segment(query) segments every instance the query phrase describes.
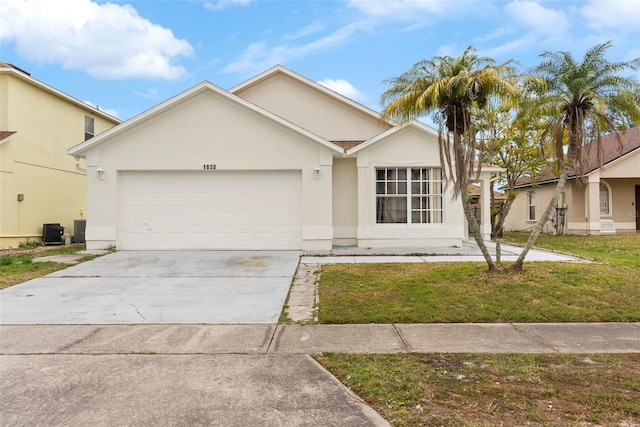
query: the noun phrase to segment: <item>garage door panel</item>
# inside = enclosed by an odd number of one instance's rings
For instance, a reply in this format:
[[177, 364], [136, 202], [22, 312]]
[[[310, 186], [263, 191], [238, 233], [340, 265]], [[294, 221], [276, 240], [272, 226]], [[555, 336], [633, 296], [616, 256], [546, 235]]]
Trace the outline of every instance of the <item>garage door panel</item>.
[[123, 249], [299, 249], [301, 245], [301, 172], [289, 171], [247, 171], [239, 172], [217, 171], [212, 173], [192, 172], [146, 171], [142, 172], [124, 172], [120, 174], [119, 201], [118, 245]]

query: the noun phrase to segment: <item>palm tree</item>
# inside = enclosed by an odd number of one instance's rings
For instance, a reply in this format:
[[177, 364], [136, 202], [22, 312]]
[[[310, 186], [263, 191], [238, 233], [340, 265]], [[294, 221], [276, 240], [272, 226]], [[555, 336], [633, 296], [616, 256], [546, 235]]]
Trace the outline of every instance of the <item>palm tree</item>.
[[543, 215], [533, 230], [523, 250], [517, 260], [511, 267], [514, 271], [521, 271], [525, 256], [534, 243], [556, 205], [570, 173], [574, 173], [579, 177], [583, 172], [589, 146], [594, 147], [601, 153], [600, 137], [602, 132], [622, 130], [640, 124], [640, 84], [633, 78], [621, 76], [620, 72], [627, 70], [638, 70], [640, 66], [640, 58], [623, 62], [609, 62], [605, 57], [606, 52], [612, 45], [611, 41], [593, 47], [586, 52], [582, 62], [577, 62], [569, 52], [552, 52], [546, 51], [540, 55], [545, 60], [532, 71], [544, 81], [544, 87], [533, 95], [539, 110], [548, 120], [547, 130], [550, 135], [561, 173], [551, 200]]
[[433, 120], [438, 124], [440, 153], [440, 161], [443, 173], [443, 178], [452, 189], [453, 197], [461, 199], [465, 215], [469, 225], [469, 230], [479, 246], [488, 265], [489, 270], [494, 270], [495, 266], [483, 240], [479, 227], [472, 212], [467, 192], [468, 185], [473, 177], [480, 173], [475, 139], [476, 131], [473, 121], [474, 108], [484, 108], [493, 97], [504, 97], [516, 90], [515, 71], [511, 61], [498, 65], [494, 65], [494, 59], [478, 56], [474, 48], [470, 46], [459, 57], [437, 56], [417, 63], [400, 76], [384, 81], [391, 87], [381, 95], [384, 116], [403, 122], [434, 112]]

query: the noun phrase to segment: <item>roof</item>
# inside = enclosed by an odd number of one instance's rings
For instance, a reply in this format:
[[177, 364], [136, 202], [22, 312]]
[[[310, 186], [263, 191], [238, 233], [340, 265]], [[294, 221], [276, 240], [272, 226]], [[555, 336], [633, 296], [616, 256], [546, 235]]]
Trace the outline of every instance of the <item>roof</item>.
[[[600, 141], [602, 146], [602, 166], [600, 166], [598, 152], [593, 144], [584, 148], [588, 151], [588, 157], [586, 161], [584, 176], [621, 159], [635, 152], [640, 152], [640, 127], [634, 127], [626, 130], [626, 132], [616, 132], [608, 135], [602, 136]], [[524, 187], [552, 182], [557, 180], [558, 176], [553, 167], [546, 167], [543, 172], [535, 177], [522, 177], [516, 183], [515, 188]], [[569, 179], [576, 178], [577, 174], [574, 172], [569, 175]]]
[[27, 82], [68, 102], [115, 123], [121, 123], [121, 120], [103, 111], [98, 108], [77, 99], [36, 79], [32, 77], [30, 73], [12, 64], [0, 62], [0, 73], [6, 74], [10, 74]]
[[204, 81], [136, 116], [131, 119], [71, 148], [67, 150], [67, 153], [73, 156], [82, 157], [91, 149], [100, 145], [118, 135], [128, 130], [149, 120], [172, 107], [185, 101], [201, 93], [211, 92], [224, 97], [245, 107], [250, 110], [262, 115], [267, 118], [298, 133], [342, 155], [343, 151], [339, 146], [280, 117], [225, 90], [207, 81]]

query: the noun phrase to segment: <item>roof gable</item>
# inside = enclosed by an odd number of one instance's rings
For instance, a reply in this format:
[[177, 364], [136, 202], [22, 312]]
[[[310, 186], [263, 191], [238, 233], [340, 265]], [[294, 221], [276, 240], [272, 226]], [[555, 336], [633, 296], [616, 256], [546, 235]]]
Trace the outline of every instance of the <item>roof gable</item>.
[[297, 133], [338, 153], [342, 153], [342, 149], [334, 144], [278, 116], [232, 94], [207, 81], [198, 84], [119, 125], [93, 138], [75, 146], [67, 150], [68, 154], [78, 157], [84, 157], [87, 152], [111, 140], [136, 127], [154, 119], [158, 116], [167, 112], [181, 104], [203, 93], [209, 93], [215, 96], [220, 96], [266, 118], [291, 131]]
[[430, 127], [416, 120], [412, 120], [404, 124], [395, 126], [380, 134], [370, 139], [347, 150], [346, 154], [350, 155], [354, 154], [390, 137], [406, 130], [407, 129], [415, 129], [429, 136], [435, 137], [437, 141], [438, 134], [437, 131]]
[[232, 88], [230, 92], [308, 130], [336, 143], [351, 143], [364, 141], [391, 128], [393, 125], [385, 122], [380, 114], [354, 101], [300, 75], [282, 66], [278, 65]]

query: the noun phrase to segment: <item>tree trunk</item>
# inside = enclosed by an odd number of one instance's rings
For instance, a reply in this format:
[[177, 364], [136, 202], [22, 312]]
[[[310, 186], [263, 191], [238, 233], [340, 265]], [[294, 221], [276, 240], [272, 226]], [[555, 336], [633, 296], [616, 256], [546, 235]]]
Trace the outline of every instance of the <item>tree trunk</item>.
[[482, 237], [482, 234], [471, 208], [471, 204], [468, 195], [464, 194], [466, 195], [461, 196], [464, 213], [468, 223], [469, 228], [469, 232], [474, 238], [484, 257], [488, 267], [488, 271], [492, 271], [496, 269], [496, 267]]
[[550, 202], [542, 216], [532, 231], [522, 251], [514, 264], [509, 267], [514, 271], [522, 271], [525, 257], [528, 252], [533, 246], [544, 226], [549, 219], [552, 211], [557, 205], [557, 203], [567, 181], [569, 173], [575, 164], [577, 153], [577, 132], [571, 132], [569, 138], [569, 147], [567, 155], [567, 161], [564, 165], [560, 176]]

